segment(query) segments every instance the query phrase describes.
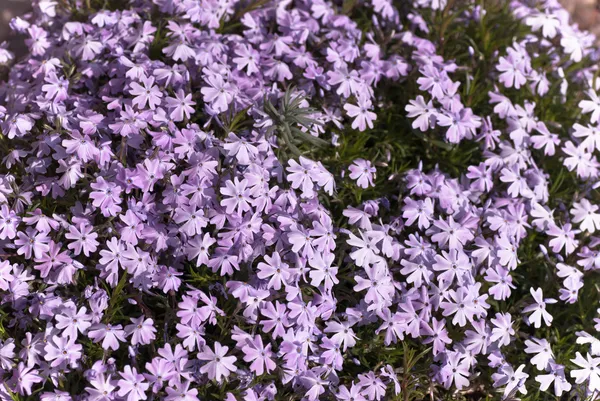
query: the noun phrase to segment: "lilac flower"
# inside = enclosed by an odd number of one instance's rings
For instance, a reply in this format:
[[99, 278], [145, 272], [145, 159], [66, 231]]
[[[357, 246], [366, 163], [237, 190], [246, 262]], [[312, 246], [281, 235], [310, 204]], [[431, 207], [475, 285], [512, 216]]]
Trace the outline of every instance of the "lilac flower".
[[576, 358], [570, 361], [581, 369], [575, 369], [570, 372], [572, 378], [574, 378], [577, 384], [587, 383], [588, 390], [592, 392], [600, 390], [600, 374], [598, 367], [600, 364], [600, 358], [592, 358], [588, 352], [585, 358], [578, 352], [576, 352]]
[[110, 375], [106, 376], [100, 374], [94, 378], [90, 380], [90, 384], [94, 387], [86, 387], [86, 391], [88, 392], [90, 400], [95, 401], [111, 401], [113, 398], [113, 392], [116, 388], [117, 384], [116, 382], [112, 380]]
[[448, 389], [453, 383], [459, 390], [470, 384], [468, 378], [470, 375], [469, 370], [465, 360], [462, 358], [460, 353], [456, 352], [448, 353], [446, 362], [442, 368], [440, 373], [444, 379], [444, 386]]
[[540, 384], [540, 391], [547, 391], [551, 384], [554, 384], [554, 394], [559, 397], [564, 393], [562, 392], [567, 392], [571, 390], [571, 384], [566, 380], [564, 372], [564, 366], [560, 365], [550, 362], [550, 370], [549, 374], [535, 376], [535, 380]]
[[147, 77], [143, 76], [140, 80], [142, 82], [143, 86], [136, 82], [131, 82], [131, 87], [130, 94], [135, 96], [131, 103], [141, 109], [143, 109], [147, 104], [150, 109], [155, 110], [157, 105], [160, 105], [163, 95], [157, 86], [153, 86], [155, 80], [153, 76]]
[[229, 104], [233, 99], [233, 85], [224, 81], [223, 77], [215, 74], [207, 76], [207, 83], [210, 85], [202, 88], [201, 91], [204, 101], [211, 104], [211, 107], [217, 112], [222, 112], [227, 110]]
[[419, 128], [423, 132], [427, 131], [428, 129], [432, 128], [433, 122], [433, 118], [437, 116], [437, 112], [431, 100], [426, 104], [423, 96], [419, 95], [415, 100], [410, 100], [408, 105], [404, 109], [408, 112], [407, 116], [411, 118], [417, 118], [412, 122], [412, 127], [415, 129]]
[[72, 337], [68, 336], [53, 336], [44, 348], [45, 352], [44, 358], [49, 362], [51, 367], [57, 367], [63, 365], [69, 365], [74, 368], [78, 366], [82, 353], [82, 346], [76, 343], [76, 336]]
[[48, 243], [50, 239], [46, 234], [37, 232], [37, 230], [31, 228], [27, 228], [24, 234], [21, 230], [17, 234], [17, 238], [14, 242], [16, 246], [20, 246], [17, 250], [17, 254], [22, 255], [29, 260], [33, 255], [37, 259], [41, 259], [44, 253], [49, 251], [49, 247]]
[[119, 388], [117, 395], [121, 397], [126, 397], [127, 401], [135, 401], [144, 400], [148, 397], [145, 393], [149, 386], [149, 384], [145, 382], [144, 376], [138, 373], [136, 369], [126, 365], [123, 372], [119, 374], [123, 378], [118, 380], [117, 384]]
[[102, 341], [102, 348], [106, 350], [111, 349], [116, 351], [119, 347], [119, 342], [125, 342], [125, 333], [123, 330], [121, 325], [100, 324], [96, 324], [89, 328], [88, 337], [97, 343]]
[[145, 345], [150, 344], [156, 338], [155, 334], [156, 330], [153, 325], [154, 321], [151, 319], [144, 319], [144, 316], [137, 318], [129, 318], [132, 324], [125, 326], [125, 332], [127, 336], [132, 336], [131, 341], [132, 345], [140, 344]]
[[63, 309], [63, 311], [55, 316], [57, 323], [56, 327], [59, 329], [64, 330], [63, 333], [69, 337], [75, 339], [77, 338], [78, 332], [84, 334], [91, 325], [91, 319], [89, 315], [87, 315], [87, 308], [84, 306], [77, 311], [75, 307], [67, 307]]
[[349, 166], [350, 174], [350, 178], [357, 181], [358, 186], [362, 188], [367, 188], [374, 185], [373, 182], [374, 175], [376, 171], [375, 167], [373, 167], [370, 161], [362, 159], [356, 159], [353, 164]]
[[261, 336], [255, 336], [253, 340], [248, 339], [242, 350], [244, 353], [244, 361], [251, 362], [250, 369], [259, 376], [263, 374], [264, 372], [269, 373], [277, 367], [276, 363], [272, 359], [274, 356], [271, 350], [271, 344], [267, 344], [265, 348]]
[[15, 383], [16, 390], [18, 394], [30, 396], [32, 393], [32, 386], [38, 383], [44, 382], [39, 373], [36, 369], [27, 366], [21, 362], [20, 362], [17, 367], [13, 372], [13, 377], [12, 375], [11, 381]]
[[525, 343], [526, 346], [525, 351], [528, 354], [536, 354], [532, 359], [531, 357], [531, 362], [535, 365], [538, 370], [545, 370], [554, 359], [554, 356], [547, 340], [543, 339], [532, 338], [532, 340], [526, 340]]
[[258, 271], [257, 276], [262, 279], [269, 279], [268, 288], [272, 288], [276, 290], [280, 290], [282, 286], [288, 283], [291, 273], [287, 264], [282, 262], [281, 258], [278, 252], [274, 252], [272, 256], [265, 255], [264, 258], [267, 263], [260, 262], [257, 266]]
[[351, 125], [353, 129], [357, 129], [360, 131], [364, 131], [367, 127], [371, 130], [374, 126], [372, 122], [376, 120], [376, 114], [368, 110], [373, 106], [371, 100], [363, 96], [358, 96], [358, 105], [355, 105], [348, 103], [344, 105], [344, 109], [347, 112], [348, 116], [354, 118], [354, 119]]
[[532, 313], [528, 316], [527, 320], [529, 323], [533, 323], [534, 327], [538, 328], [541, 327], [542, 318], [547, 326], [551, 325], [553, 318], [546, 310], [546, 305], [549, 304], [556, 303], [557, 301], [551, 298], [544, 299], [541, 287], [535, 290], [532, 288], [529, 290], [534, 298], [535, 303], [524, 308], [523, 313]]
[[189, 119], [194, 110], [193, 106], [197, 103], [192, 100], [192, 95], [187, 93], [187, 96], [181, 88], [175, 93], [175, 98], [171, 97], [166, 97], [166, 103], [171, 109], [170, 118], [177, 122], [185, 119]]
[[515, 372], [511, 365], [506, 364], [501, 367], [500, 372], [492, 375], [495, 387], [505, 386], [504, 391], [504, 397], [506, 397], [514, 392], [518, 391], [522, 394], [526, 394], [527, 391], [524, 385], [525, 380], [527, 379], [529, 375], [523, 371], [526, 365], [520, 365]]
[[511, 340], [511, 336], [515, 334], [515, 332], [512, 326], [512, 316], [508, 313], [497, 313], [494, 319], [491, 319], [491, 322], [495, 327], [492, 328], [492, 333], [490, 339], [492, 341], [498, 341], [500, 346], [509, 344]]
[[208, 374], [209, 379], [213, 379], [220, 383], [222, 377], [227, 378], [231, 373], [236, 371], [237, 367], [233, 364], [236, 362], [237, 358], [233, 356], [226, 356], [229, 348], [220, 344], [219, 342], [215, 342], [214, 347], [215, 351], [213, 352], [207, 345], [202, 352], [198, 354], [198, 359], [208, 362], [200, 368], [200, 372]]
[[65, 234], [65, 237], [75, 241], [68, 244], [68, 248], [74, 250], [76, 256], [82, 253], [86, 256], [88, 256], [92, 253], [96, 252], [99, 242], [95, 240], [98, 236], [98, 234], [93, 232], [93, 227], [85, 223], [80, 223], [77, 227], [72, 224], [69, 228], [69, 233]]

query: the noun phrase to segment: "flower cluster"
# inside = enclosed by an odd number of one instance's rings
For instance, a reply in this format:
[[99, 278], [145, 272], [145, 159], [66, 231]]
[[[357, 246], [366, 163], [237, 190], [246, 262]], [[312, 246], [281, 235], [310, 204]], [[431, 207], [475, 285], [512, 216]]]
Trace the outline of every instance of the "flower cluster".
[[[64, 1], [38, 0], [31, 15], [11, 21], [13, 32], [24, 37], [29, 53], [18, 62], [6, 45], [0, 46], [0, 63], [7, 65], [0, 89], [0, 399], [119, 401], [164, 400], [374, 400], [458, 397], [481, 390], [505, 399], [526, 391], [595, 396], [600, 392], [600, 319], [584, 303], [599, 299], [596, 272], [600, 267], [599, 208], [600, 84], [594, 38], [569, 23], [568, 14], [553, 0], [489, 6], [441, 0], [336, 2], [320, 0], [279, 1], [207, 0]], [[495, 42], [498, 20], [515, 34]], [[469, 39], [459, 44], [452, 29]]]

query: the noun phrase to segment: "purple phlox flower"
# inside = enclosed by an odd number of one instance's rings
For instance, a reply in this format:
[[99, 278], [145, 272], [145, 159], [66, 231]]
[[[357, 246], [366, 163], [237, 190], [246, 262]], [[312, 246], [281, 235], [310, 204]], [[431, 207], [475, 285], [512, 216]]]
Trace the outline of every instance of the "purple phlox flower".
[[400, 271], [400, 274], [407, 275], [406, 282], [414, 284], [415, 288], [418, 288], [422, 286], [423, 282], [429, 284], [432, 276], [434, 274], [431, 270], [431, 262], [425, 258], [420, 257], [416, 258], [414, 262], [407, 259], [402, 259], [400, 262], [403, 267]]
[[428, 229], [433, 219], [434, 207], [434, 203], [429, 197], [424, 200], [418, 200], [416, 201], [408, 197], [403, 200], [405, 204], [402, 209], [403, 211], [402, 217], [406, 220], [405, 225], [412, 226], [416, 220], [419, 229]]
[[249, 369], [258, 376], [262, 375], [264, 372], [269, 373], [276, 368], [277, 365], [273, 359], [274, 355], [271, 350], [272, 344], [263, 345], [262, 337], [258, 335], [252, 340], [248, 339], [242, 349], [244, 353], [243, 361], [252, 362]]
[[329, 383], [320, 377], [316, 375], [313, 371], [309, 371], [301, 377], [302, 384], [307, 391], [304, 396], [310, 401], [315, 401], [319, 400], [320, 395], [325, 392], [325, 386]]
[[202, 229], [208, 225], [208, 219], [204, 216], [204, 212], [202, 209], [198, 209], [194, 204], [190, 204], [188, 205], [181, 205], [176, 209], [173, 219], [176, 223], [180, 225], [179, 230], [180, 231], [191, 237], [202, 234], [203, 233]]
[[515, 43], [514, 48], [508, 48], [508, 53], [506, 57], [501, 56], [499, 59], [499, 63], [496, 67], [497, 70], [501, 72], [499, 79], [502, 84], [508, 88], [513, 87], [517, 89], [526, 84], [528, 75], [531, 68], [529, 61], [529, 57], [525, 49]]
[[143, 76], [139, 79], [143, 86], [136, 82], [130, 83], [131, 89], [129, 93], [135, 97], [132, 101], [132, 105], [137, 107], [141, 110], [145, 108], [147, 104], [150, 109], [154, 110], [161, 102], [163, 95], [158, 86], [154, 86], [155, 78], [152, 76], [147, 77]]
[[128, 401], [135, 401], [146, 400], [147, 396], [145, 392], [150, 386], [146, 381], [144, 376], [138, 373], [136, 369], [128, 365], [126, 365], [122, 373], [119, 373], [123, 379], [119, 379], [117, 384], [119, 388], [117, 392], [118, 396], [125, 398]]
[[84, 334], [91, 325], [91, 317], [86, 313], [88, 309], [84, 306], [77, 311], [77, 309], [74, 305], [63, 308], [61, 312], [54, 316], [57, 322], [56, 327], [59, 329], [63, 330], [63, 335], [65, 335], [75, 339], [77, 338], [78, 332]]
[[328, 322], [326, 327], [324, 331], [326, 333], [334, 333], [331, 338], [331, 340], [343, 347], [343, 351], [346, 351], [348, 347], [353, 347], [356, 343], [357, 337], [354, 332], [349, 321], [345, 321], [343, 322]]
[[264, 306], [261, 310], [261, 315], [268, 319], [261, 319], [260, 323], [263, 327], [263, 331], [266, 333], [272, 332], [273, 339], [284, 336], [286, 328], [291, 325], [288, 318], [287, 308], [285, 304], [282, 304], [278, 301], [276, 301], [274, 306], [272, 302], [265, 302]]
[[440, 217], [438, 221], [433, 222], [434, 227], [430, 228], [426, 233], [431, 234], [431, 238], [434, 242], [438, 243], [440, 247], [444, 247], [448, 245], [450, 249], [462, 250], [463, 246], [474, 238], [473, 233], [466, 227], [455, 221], [453, 217], [449, 216], [447, 222]]
[[371, 371], [365, 374], [359, 374], [358, 378], [359, 382], [358, 384], [361, 388], [361, 394], [371, 401], [376, 400], [380, 400], [384, 397], [386, 392], [387, 386], [380, 378], [376, 376], [374, 372]]
[[373, 121], [377, 120], [377, 116], [374, 112], [370, 111], [372, 104], [371, 100], [365, 96], [358, 96], [357, 101], [359, 105], [354, 105], [350, 103], [346, 103], [344, 106], [344, 110], [346, 110], [348, 116], [354, 118], [351, 127], [360, 131], [364, 131], [368, 126], [369, 130], [373, 128]]
[[233, 133], [229, 133], [228, 137], [228, 141], [223, 146], [228, 152], [228, 156], [235, 157], [238, 162], [243, 165], [250, 165], [253, 160], [257, 157], [259, 152], [258, 148], [244, 137], [239, 137]]
[[405, 109], [409, 118], [417, 118], [412, 123], [412, 127], [415, 129], [420, 129], [423, 133], [435, 126], [435, 117], [438, 113], [431, 100], [429, 100], [426, 104], [423, 96], [419, 95], [415, 100], [410, 100]]
[[515, 288], [512, 278], [509, 273], [509, 270], [501, 266], [494, 266], [486, 270], [485, 281], [496, 284], [488, 289], [489, 294], [493, 296], [495, 300], [504, 300], [509, 298], [511, 293], [511, 289]]
[[464, 343], [469, 351], [475, 354], [488, 354], [488, 346], [490, 345], [491, 329], [487, 324], [485, 320], [471, 321], [472, 327], [476, 330], [466, 330]]
[[579, 241], [575, 238], [576, 232], [572, 227], [570, 223], [567, 223], [560, 227], [552, 223], [546, 232], [550, 237], [555, 237], [548, 242], [554, 253], [558, 253], [564, 248], [566, 256], [570, 254], [575, 250], [579, 243]]
[[159, 266], [159, 270], [157, 274], [157, 278], [158, 286], [162, 289], [164, 293], [168, 293], [170, 291], [177, 291], [181, 285], [183, 281], [178, 277], [183, 275], [183, 273], [174, 269], [172, 266]]
[[528, 354], [536, 354], [531, 359], [531, 363], [535, 365], [538, 370], [543, 370], [547, 369], [550, 363], [554, 361], [554, 355], [551, 349], [550, 345], [547, 340], [543, 339], [538, 339], [532, 336], [531, 340], [526, 340], [525, 345], [526, 347], [524, 351]]
[[439, 69], [432, 65], [427, 64], [419, 70], [423, 76], [417, 79], [417, 83], [420, 85], [419, 90], [429, 92], [434, 98], [439, 100], [443, 99], [444, 95], [444, 88], [445, 82], [450, 80], [448, 76], [446, 71]]
[[598, 169], [600, 165], [594, 155], [586, 151], [586, 146], [582, 145], [576, 146], [571, 141], [567, 141], [562, 149], [562, 151], [569, 157], [565, 157], [564, 164], [570, 171], [576, 171], [579, 178], [587, 178], [591, 177], [594, 178], [598, 176]]
[[302, 197], [307, 198], [312, 198], [314, 195], [314, 183], [318, 181], [319, 171], [314, 162], [300, 155], [299, 159], [300, 163], [299, 163], [292, 159], [288, 160], [289, 166], [285, 169], [289, 173], [286, 178], [291, 184], [292, 188], [302, 190]]
[[117, 385], [116, 381], [112, 380], [111, 375], [105, 375], [102, 372], [88, 382], [94, 387], [86, 387], [85, 389], [89, 395], [88, 398], [92, 401], [112, 401], [114, 398], [114, 390], [116, 389]]
[[[0, 240], [13, 239], [17, 236], [17, 228], [21, 220], [21, 217], [17, 215], [15, 211], [9, 208], [7, 204], [3, 204], [0, 208]], [[40, 228], [35, 227], [40, 231]]]
[[182, 339], [182, 345], [190, 351], [194, 351], [196, 348], [201, 349], [207, 344], [203, 336], [205, 334], [204, 325], [197, 326], [192, 323], [189, 323], [186, 325], [178, 323], [176, 326], [177, 332], [177, 337]]
[[235, 356], [226, 356], [227, 352], [229, 348], [220, 344], [219, 342], [214, 342], [214, 353], [209, 346], [205, 346], [202, 352], [198, 354], [198, 359], [208, 362], [200, 368], [201, 373], [206, 373], [209, 379], [214, 380], [220, 383], [222, 377], [227, 378], [231, 373], [236, 371], [237, 367], [233, 364], [238, 360]]
[[195, 110], [193, 106], [196, 105], [196, 102], [192, 100], [192, 93], [186, 94], [182, 89], [178, 89], [174, 97], [166, 97], [166, 104], [170, 109], [170, 113], [169, 115], [171, 119], [176, 122], [182, 121], [190, 118], [191, 114], [193, 114]]
[[269, 279], [268, 288], [272, 288], [276, 290], [280, 290], [283, 284], [287, 284], [291, 274], [288, 264], [282, 262], [281, 258], [278, 252], [274, 252], [271, 256], [265, 255], [264, 260], [268, 263], [260, 262], [257, 266], [258, 271], [257, 276], [261, 279]]
[[527, 17], [525, 21], [527, 25], [532, 27], [532, 31], [535, 32], [541, 30], [543, 37], [550, 39], [554, 38], [559, 30], [561, 25], [561, 23], [555, 14], [548, 11], [544, 12], [538, 12], [528, 17]]
[[69, 233], [65, 234], [65, 237], [74, 241], [68, 244], [68, 249], [72, 249], [76, 255], [83, 253], [86, 257], [95, 252], [99, 243], [96, 239], [99, 234], [92, 232], [94, 227], [84, 222], [80, 222], [77, 227], [74, 225], [69, 226]]
[[534, 299], [535, 303], [527, 306], [521, 311], [524, 313], [531, 313], [527, 318], [528, 323], [533, 323], [534, 327], [539, 328], [543, 319], [546, 326], [550, 326], [552, 322], [553, 318], [546, 310], [546, 304], [552, 304], [558, 302], [554, 299], [550, 298], [543, 299], [543, 293], [541, 288], [536, 289], [530, 288], [530, 291]]
[[24, 255], [25, 258], [30, 259], [33, 255], [37, 259], [41, 259], [45, 253], [49, 251], [49, 247], [48, 243], [50, 239], [47, 234], [39, 232], [32, 228], [28, 227], [24, 232], [21, 231], [17, 232], [17, 239], [14, 240], [15, 245], [19, 247], [17, 250], [17, 255]]
[[19, 362], [18, 366], [13, 370], [13, 374], [10, 382], [12, 382], [17, 393], [21, 395], [25, 395], [30, 396], [32, 393], [32, 387], [34, 384], [43, 382], [43, 379], [40, 375], [38, 370], [33, 367], [26, 366], [23, 362]]
[[380, 249], [377, 246], [378, 238], [374, 236], [372, 231], [365, 232], [359, 231], [361, 238], [359, 238], [350, 232], [348, 234], [350, 238], [346, 242], [355, 249], [350, 253], [350, 257], [354, 260], [357, 266], [361, 267], [365, 267], [376, 262], [379, 258]]
[[435, 318], [431, 318], [431, 325], [424, 321], [421, 321], [420, 331], [420, 335], [429, 337], [423, 340], [423, 344], [428, 344], [433, 343], [433, 352], [434, 356], [445, 351], [446, 349], [446, 345], [451, 344], [452, 342], [445, 327], [445, 319], [438, 320]]
[[535, 379], [540, 385], [540, 391], [547, 391], [551, 384], [554, 384], [554, 393], [557, 397], [561, 397], [562, 394], [571, 390], [571, 384], [566, 380], [564, 370], [564, 366], [557, 364], [553, 362], [549, 362], [549, 367], [548, 374], [541, 375], [537, 375]]
[[582, 109], [582, 113], [586, 114], [591, 113], [590, 119], [590, 123], [594, 124], [600, 121], [600, 99], [594, 89], [589, 89], [586, 93], [590, 100], [581, 100], [577, 106]]
[[529, 138], [533, 144], [535, 149], [544, 149], [544, 154], [548, 156], [553, 156], [555, 153], [555, 147], [561, 144], [561, 142], [557, 134], [550, 133], [546, 126], [543, 122], [538, 122], [535, 129], [540, 135], [533, 135]]
[[129, 318], [132, 324], [125, 326], [124, 330], [127, 336], [131, 336], [131, 344], [134, 345], [140, 344], [145, 345], [150, 344], [156, 338], [155, 334], [156, 330], [153, 325], [154, 323], [153, 319], [147, 318], [146, 320], [144, 316], [137, 318]]
[[186, 380], [184, 383], [176, 383], [171, 387], [166, 388], [167, 395], [165, 399], [167, 401], [199, 401], [199, 398], [197, 396], [198, 390], [194, 388], [190, 388], [191, 382]]
[[236, 212], [241, 215], [243, 213], [251, 210], [252, 199], [250, 195], [251, 190], [247, 188], [249, 182], [245, 179], [240, 181], [236, 176], [233, 181], [229, 180], [225, 181], [225, 187], [221, 187], [220, 192], [224, 197], [221, 201], [221, 205], [226, 208], [226, 213], [230, 214]]
[[470, 274], [472, 266], [470, 259], [462, 250], [452, 249], [448, 252], [442, 251], [442, 255], [435, 255], [435, 262], [432, 267], [433, 271], [441, 272], [437, 277], [438, 281], [452, 282], [456, 279], [460, 285], [463, 281], [463, 277]]
[[210, 233], [205, 233], [204, 236], [198, 235], [188, 241], [188, 245], [185, 250], [188, 260], [192, 260], [196, 259], [196, 266], [206, 265], [209, 261], [209, 247], [217, 241], [208, 234]]
[[203, 95], [204, 102], [209, 103], [211, 107], [215, 112], [220, 113], [226, 111], [229, 105], [233, 100], [235, 88], [231, 83], [225, 81], [221, 75], [215, 74], [210, 74], [205, 78], [209, 86], [200, 88]]
[[66, 392], [58, 390], [54, 390], [53, 392], [45, 392], [41, 393], [40, 398], [41, 401], [72, 401], [72, 397]]
[[360, 393], [361, 387], [352, 382], [352, 384], [349, 389], [344, 385], [339, 386], [335, 395], [337, 400], [344, 401], [366, 401], [366, 398]]
[[81, 161], [85, 163], [95, 159], [99, 154], [99, 150], [96, 146], [94, 142], [88, 135], [82, 135], [78, 130], [72, 130], [68, 135], [73, 139], [65, 139], [61, 142], [68, 154], [76, 154]]
[[152, 390], [155, 394], [163, 387], [164, 383], [168, 382], [177, 377], [177, 373], [172, 363], [162, 358], [154, 357], [151, 362], [147, 362], [145, 366], [147, 373], [144, 373], [144, 376], [152, 386]]
[[594, 358], [588, 352], [585, 358], [578, 352], [576, 352], [576, 358], [570, 361], [581, 369], [572, 369], [570, 372], [571, 377], [574, 378], [577, 384], [581, 384], [587, 381], [587, 386], [590, 392], [599, 391], [600, 389], [600, 358]]
[[440, 303], [440, 306], [443, 310], [443, 314], [445, 317], [454, 315], [452, 322], [454, 325], [458, 324], [461, 328], [467, 324], [467, 320], [471, 322], [473, 321], [477, 312], [474, 303], [475, 295], [470, 293], [465, 287], [460, 287], [456, 290], [448, 290], [448, 300]]
[[525, 365], [523, 364], [518, 367], [515, 372], [510, 364], [505, 364], [499, 368], [499, 372], [492, 375], [493, 383], [494, 387], [498, 387], [505, 386], [504, 393], [504, 399], [507, 399], [509, 395], [513, 394], [517, 391], [523, 394], [528, 394], [524, 383], [529, 376], [527, 373], [523, 372]]
[[403, 340], [406, 327], [405, 320], [402, 314], [398, 312], [392, 314], [389, 308], [384, 308], [380, 311], [377, 311], [377, 316], [383, 320], [383, 322], [375, 332], [377, 334], [385, 330], [384, 343], [387, 347], [392, 343], [396, 344], [398, 340]]
[[595, 337], [584, 331], [576, 332], [577, 337], [576, 344], [589, 344], [590, 348], [590, 354], [593, 356], [600, 356], [600, 341]]
[[124, 244], [115, 237], [105, 242], [108, 250], [101, 250], [99, 253], [101, 257], [99, 263], [104, 269], [107, 282], [112, 286], [116, 286], [118, 279], [118, 273], [119, 265], [123, 266], [125, 259], [124, 255], [126, 248]]
[[469, 385], [469, 375], [470, 377], [469, 367], [461, 353], [457, 352], [450, 352], [446, 354], [446, 360], [440, 371], [440, 375], [442, 376], [445, 388], [450, 388], [453, 383], [458, 390]]
[[335, 258], [335, 254], [331, 253], [327, 253], [322, 256], [316, 252], [313, 257], [309, 259], [309, 264], [312, 269], [309, 273], [309, 276], [311, 280], [311, 285], [317, 287], [323, 284], [323, 287], [327, 290], [331, 290], [333, 286], [339, 283], [337, 276], [338, 271], [338, 267], [333, 265]]
[[347, 65], [342, 65], [337, 69], [332, 71], [328, 71], [327, 74], [329, 78], [327, 82], [331, 85], [339, 85], [336, 91], [337, 94], [343, 96], [347, 98], [354, 94], [357, 94], [361, 83], [361, 80], [357, 71], [355, 70], [348, 71]]
[[8, 291], [10, 287], [10, 283], [15, 280], [15, 276], [12, 275], [13, 268], [9, 261], [5, 260], [6, 261], [0, 261], [0, 289], [5, 290], [3, 291]]
[[93, 190], [90, 194], [90, 199], [92, 199], [93, 206], [99, 208], [104, 217], [115, 216], [120, 213], [122, 209], [120, 205], [122, 201], [120, 196], [122, 191], [121, 187], [114, 183], [105, 181], [103, 177], [97, 177], [96, 182], [89, 184]]
[[96, 324], [89, 328], [88, 337], [96, 343], [102, 341], [102, 348], [106, 350], [111, 349], [116, 351], [119, 347], [119, 342], [126, 342], [125, 333], [123, 330], [121, 325], [101, 324]]
[[82, 355], [82, 345], [76, 343], [76, 336], [73, 337], [69, 336], [52, 336], [44, 348], [45, 353], [44, 357], [46, 361], [50, 362], [50, 366], [55, 367], [69, 365], [75, 369], [79, 365], [79, 361]]
[[358, 186], [362, 188], [367, 188], [370, 186], [374, 186], [373, 180], [376, 172], [376, 168], [372, 165], [370, 161], [362, 159], [356, 159], [348, 168], [350, 172], [349, 178], [356, 180]]
[[512, 326], [513, 322], [512, 317], [509, 313], [496, 313], [495, 318], [491, 319], [491, 323], [494, 325], [490, 339], [492, 342], [497, 341], [499, 346], [508, 345], [511, 341], [511, 336], [515, 335], [515, 332]]
[[573, 217], [573, 222], [578, 223], [581, 230], [591, 232], [589, 233], [594, 233], [596, 229], [600, 229], [600, 213], [597, 212], [599, 208], [597, 204], [592, 204], [591, 202], [584, 198], [579, 202], [574, 202], [573, 207], [570, 211]]
[[237, 65], [237, 69], [241, 71], [245, 69], [247, 74], [250, 75], [258, 73], [260, 70], [258, 66], [260, 61], [260, 54], [251, 46], [244, 44], [236, 47], [234, 51], [238, 57], [235, 57], [231, 60]]
[[391, 304], [391, 298], [394, 288], [388, 269], [382, 263], [376, 263], [375, 265], [365, 268], [367, 275], [367, 280], [359, 276], [355, 276], [357, 284], [354, 288], [355, 291], [361, 291], [365, 289], [369, 289], [365, 297], [365, 301], [369, 304], [367, 311], [379, 310], [387, 305]]
[[42, 85], [42, 91], [46, 93], [45, 97], [50, 100], [52, 100], [55, 102], [60, 102], [67, 99], [68, 95], [69, 81], [64, 78], [59, 78], [55, 72], [51, 72], [46, 75], [44, 79], [46, 84]]
[[581, 143], [581, 147], [591, 154], [594, 150], [600, 150], [600, 127], [590, 125], [584, 126], [578, 123], [573, 125], [574, 131], [573, 136], [577, 138], [583, 138]]

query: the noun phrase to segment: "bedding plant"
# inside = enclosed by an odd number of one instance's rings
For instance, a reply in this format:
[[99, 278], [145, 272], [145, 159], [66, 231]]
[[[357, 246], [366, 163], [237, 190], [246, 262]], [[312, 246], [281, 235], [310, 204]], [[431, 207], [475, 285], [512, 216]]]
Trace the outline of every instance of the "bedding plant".
[[11, 28], [28, 49], [19, 59], [5, 43], [0, 48], [0, 400], [78, 401], [203, 400], [249, 401], [296, 400], [591, 400], [600, 398], [599, 231], [600, 54], [595, 37], [579, 29], [556, 1], [372, 0], [38, 0], [30, 14], [12, 20]]

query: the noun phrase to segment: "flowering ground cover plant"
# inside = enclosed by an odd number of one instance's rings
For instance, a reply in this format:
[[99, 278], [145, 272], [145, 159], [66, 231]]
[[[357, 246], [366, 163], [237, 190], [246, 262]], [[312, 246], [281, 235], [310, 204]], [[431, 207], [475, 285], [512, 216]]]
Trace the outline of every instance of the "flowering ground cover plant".
[[600, 52], [592, 35], [578, 29], [556, 1], [350, 0], [130, 0], [39, 0], [31, 14], [11, 21], [13, 31], [24, 38], [29, 54], [17, 60], [7, 45], [0, 46], [0, 302], [0, 399], [57, 401], [222, 400], [363, 400], [600, 399], [600, 253], [599, 169], [600, 133]]

